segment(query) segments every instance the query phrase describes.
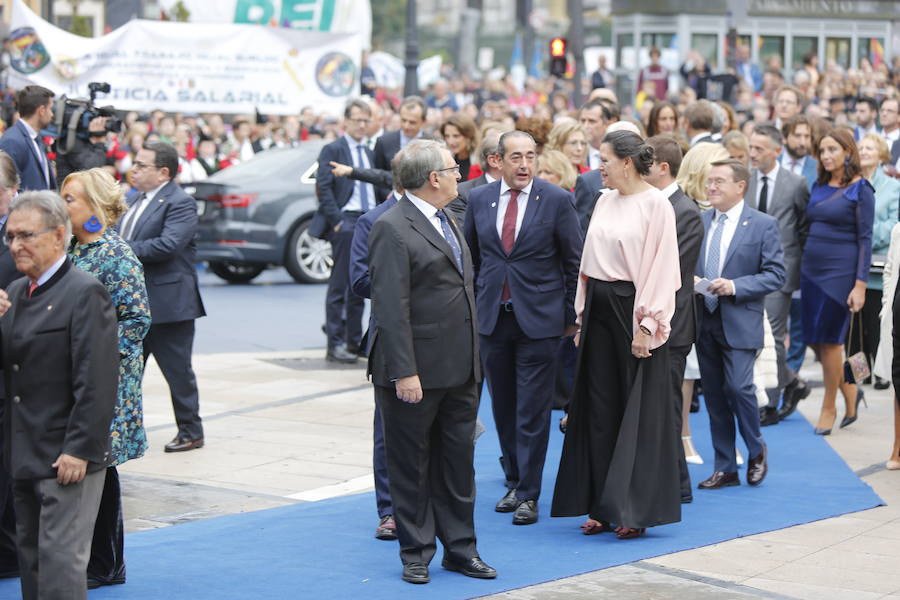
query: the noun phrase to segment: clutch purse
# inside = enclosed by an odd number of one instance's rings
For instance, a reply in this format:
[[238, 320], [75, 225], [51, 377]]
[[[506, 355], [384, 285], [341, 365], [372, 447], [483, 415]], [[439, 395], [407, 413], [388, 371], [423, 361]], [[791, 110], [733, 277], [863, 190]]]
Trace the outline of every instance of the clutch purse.
[[[845, 380], [849, 383], [854, 383], [859, 384], [869, 377], [871, 373], [867, 358], [863, 350], [863, 337], [862, 328], [860, 325], [859, 330], [859, 345], [860, 351], [847, 357], [845, 364]], [[855, 317], [851, 314], [850, 330], [848, 334], [848, 345], [853, 333]]]

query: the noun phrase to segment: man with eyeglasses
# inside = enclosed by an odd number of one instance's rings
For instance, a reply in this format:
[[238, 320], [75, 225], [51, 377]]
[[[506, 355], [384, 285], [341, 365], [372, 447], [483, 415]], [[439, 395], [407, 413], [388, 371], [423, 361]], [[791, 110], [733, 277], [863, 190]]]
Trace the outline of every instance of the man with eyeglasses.
[[367, 170], [373, 166], [374, 156], [365, 141], [372, 116], [371, 106], [363, 100], [355, 99], [347, 104], [344, 115], [344, 135], [322, 148], [319, 156], [316, 186], [319, 205], [307, 232], [314, 237], [327, 240], [331, 243], [333, 263], [327, 291], [325, 304], [327, 347], [326, 360], [348, 364], [356, 362], [360, 349], [364, 300], [351, 291], [349, 277], [350, 251], [355, 224], [358, 218], [383, 200], [387, 191], [370, 183], [334, 176], [332, 162]]
[[196, 319], [206, 315], [199, 291], [195, 262], [196, 252], [195, 238], [198, 220], [196, 201], [173, 180], [178, 171], [178, 154], [174, 147], [163, 142], [147, 142], [136, 156], [133, 169], [133, 184], [138, 192], [127, 199], [129, 208], [118, 224], [119, 233], [129, 244], [137, 257], [143, 264], [152, 317], [151, 326], [143, 342], [144, 359], [152, 353], [169, 386], [178, 432], [165, 447], [165, 452], [182, 452], [204, 447], [204, 436], [199, 407], [199, 395], [191, 358]]
[[803, 111], [804, 107], [805, 96], [801, 90], [793, 86], [787, 85], [783, 85], [776, 90], [773, 99], [773, 110], [775, 126], [779, 131], [788, 120], [798, 115]]
[[[105, 287], [96, 278], [72, 266], [65, 253], [72, 234], [68, 214], [62, 199], [52, 191], [26, 192], [13, 201], [4, 238], [23, 277], [8, 286], [12, 306], [0, 321], [3, 343], [3, 366], [7, 387], [2, 420], [3, 462], [12, 478], [22, 596], [26, 600], [49, 598], [86, 599], [88, 558], [110, 453], [109, 430], [117, 394], [119, 355], [116, 311]], [[9, 303], [0, 302], [0, 315]]]
[[536, 143], [527, 132], [511, 131], [500, 136], [497, 151], [501, 158], [501, 180], [471, 190], [464, 232], [472, 254], [476, 281], [480, 343], [503, 459], [507, 491], [495, 507], [496, 512], [513, 513], [512, 524], [530, 525], [538, 521], [538, 504], [549, 435], [550, 419], [555, 386], [555, 365], [561, 338], [576, 332], [575, 297], [583, 240], [572, 193], [535, 177]]
[[753, 379], [753, 370], [757, 353], [763, 346], [763, 315], [766, 296], [780, 289], [786, 280], [779, 224], [775, 218], [750, 207], [744, 200], [751, 174], [744, 164], [734, 159], [712, 162], [707, 179], [706, 196], [714, 210], [707, 210], [701, 217], [706, 231], [696, 270], [703, 293], [696, 346], [703, 388], [710, 419], [710, 428], [715, 454], [714, 473], [697, 487], [702, 490], [711, 490], [740, 485], [737, 469], [735, 443], [735, 422], [748, 449], [747, 482], [751, 487], [761, 484], [767, 473], [767, 450], [762, 436]]

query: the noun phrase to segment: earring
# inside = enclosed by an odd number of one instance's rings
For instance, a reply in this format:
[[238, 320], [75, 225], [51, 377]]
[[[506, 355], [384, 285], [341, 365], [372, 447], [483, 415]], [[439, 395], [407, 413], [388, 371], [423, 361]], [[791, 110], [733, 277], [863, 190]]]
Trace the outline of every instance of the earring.
[[86, 232], [93, 233], [97, 233], [103, 229], [103, 225], [96, 216], [92, 216], [82, 225]]

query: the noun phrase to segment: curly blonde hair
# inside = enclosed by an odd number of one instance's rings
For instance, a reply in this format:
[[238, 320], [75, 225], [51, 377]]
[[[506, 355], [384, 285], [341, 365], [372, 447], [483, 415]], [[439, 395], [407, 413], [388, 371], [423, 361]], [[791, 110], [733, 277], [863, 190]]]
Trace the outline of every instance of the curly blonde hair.
[[559, 185], [564, 189], [571, 190], [574, 188], [578, 174], [575, 168], [567, 156], [558, 150], [549, 150], [545, 149], [538, 157], [535, 167], [535, 174], [544, 168], [554, 173], [559, 177], [560, 181]]
[[86, 198], [95, 214], [105, 227], [109, 227], [117, 222], [127, 209], [122, 188], [108, 172], [101, 168], [93, 168], [88, 170], [70, 173], [65, 179], [60, 189], [64, 190], [71, 181], [79, 181], [83, 187]]
[[711, 163], [720, 160], [725, 160], [731, 158], [728, 152], [721, 144], [704, 142], [698, 144], [692, 148], [684, 155], [676, 181], [688, 197], [694, 200], [703, 211], [711, 207], [706, 198], [705, 186]]

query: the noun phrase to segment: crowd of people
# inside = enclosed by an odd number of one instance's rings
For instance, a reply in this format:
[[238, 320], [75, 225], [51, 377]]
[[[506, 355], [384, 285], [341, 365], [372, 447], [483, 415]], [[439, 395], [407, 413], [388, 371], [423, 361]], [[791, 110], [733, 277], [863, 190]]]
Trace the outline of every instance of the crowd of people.
[[[692, 52], [676, 91], [654, 48], [636, 97], [622, 101], [605, 85], [613, 76], [601, 65], [585, 104], [572, 107], [566, 81], [529, 81], [519, 91], [509, 79], [480, 86], [464, 78], [438, 82], [426, 95], [402, 98], [378, 88], [347, 106], [340, 135], [324, 147], [319, 159], [317, 236], [333, 241], [334, 265], [326, 307], [327, 359], [346, 363], [368, 355], [376, 402], [374, 455], [379, 539], [399, 539], [404, 580], [425, 584], [437, 535], [446, 547], [443, 566], [476, 578], [496, 576], [477, 554], [472, 517], [471, 449], [479, 392], [476, 383], [483, 374], [500, 441], [507, 492], [495, 505], [517, 525], [535, 524], [552, 411], [561, 388], [568, 414], [559, 425], [566, 435], [550, 515], [588, 515], [581, 529], [588, 535], [609, 531], [626, 540], [681, 518], [680, 504], [693, 501], [693, 491], [740, 485], [739, 466], [746, 465], [746, 484], [759, 486], [770, 464], [763, 429], [790, 417], [811, 389], [798, 373], [810, 347], [822, 369], [825, 391], [814, 433], [825, 436], [858, 420], [864, 384], [890, 385], [894, 291], [900, 197], [900, 60], [844, 73], [832, 64], [820, 73], [811, 59], [786, 83], [779, 65], [749, 66], [745, 49], [725, 86]], [[709, 413], [714, 456], [699, 456], [692, 442], [687, 416], [701, 392]], [[350, 318], [364, 296], [373, 299], [368, 331]], [[686, 464], [712, 462], [710, 477], [692, 486]], [[886, 466], [900, 468], [899, 437]], [[837, 391], [846, 406], [838, 423]], [[735, 446], [739, 432], [747, 454]]]
[[[622, 540], [644, 536], [648, 528], [676, 522], [695, 492], [740, 485], [739, 466], [746, 464], [746, 484], [762, 484], [770, 464], [763, 429], [790, 417], [811, 389], [798, 373], [810, 347], [822, 369], [825, 396], [813, 432], [826, 436], [857, 421], [866, 383], [885, 389], [896, 377], [893, 329], [900, 248], [900, 59], [846, 70], [808, 58], [787, 82], [778, 59], [754, 66], [741, 46], [734, 68], [714, 74], [699, 53], [691, 52], [677, 74], [668, 73], [653, 48], [634, 97], [618, 98], [604, 61], [584, 83], [585, 102], [575, 107], [570, 79], [478, 80], [446, 71], [420, 95], [401, 97], [397, 90], [372, 87], [337, 116], [307, 106], [292, 116], [168, 114], [162, 111], [125, 113], [121, 132], [108, 132], [102, 118], [92, 122], [76, 163], [44, 136], [54, 116], [54, 94], [36, 85], [17, 90], [4, 101], [0, 161], [0, 301], [3, 369], [0, 489], [0, 576], [22, 575], [23, 598], [125, 582], [121, 493], [116, 466], [147, 451], [140, 398], [144, 360], [153, 353], [170, 387], [178, 434], [164, 449], [177, 453], [204, 447], [204, 438], [191, 355], [195, 319], [204, 315], [195, 268], [196, 204], [180, 187], [273, 149], [322, 140], [316, 182], [319, 205], [308, 232], [331, 243], [333, 262], [325, 309], [326, 359], [349, 364], [366, 355], [375, 399], [373, 459], [380, 540], [399, 540], [403, 580], [427, 584], [438, 537], [444, 546], [443, 568], [481, 579], [497, 575], [478, 555], [475, 532], [473, 456], [483, 379], [490, 394], [507, 491], [494, 507], [521, 527], [536, 523], [553, 408], [564, 407], [564, 446], [550, 510], [552, 516], [586, 515], [583, 534], [613, 533]], [[692, 444], [688, 415], [701, 392], [709, 413], [714, 456], [701, 457]], [[900, 470], [900, 406], [895, 405], [896, 436], [886, 468]], [[709, 477], [693, 486], [686, 464], [712, 462]], [[371, 322], [362, 324], [364, 298], [372, 301]], [[838, 391], [845, 407], [838, 423]]]

